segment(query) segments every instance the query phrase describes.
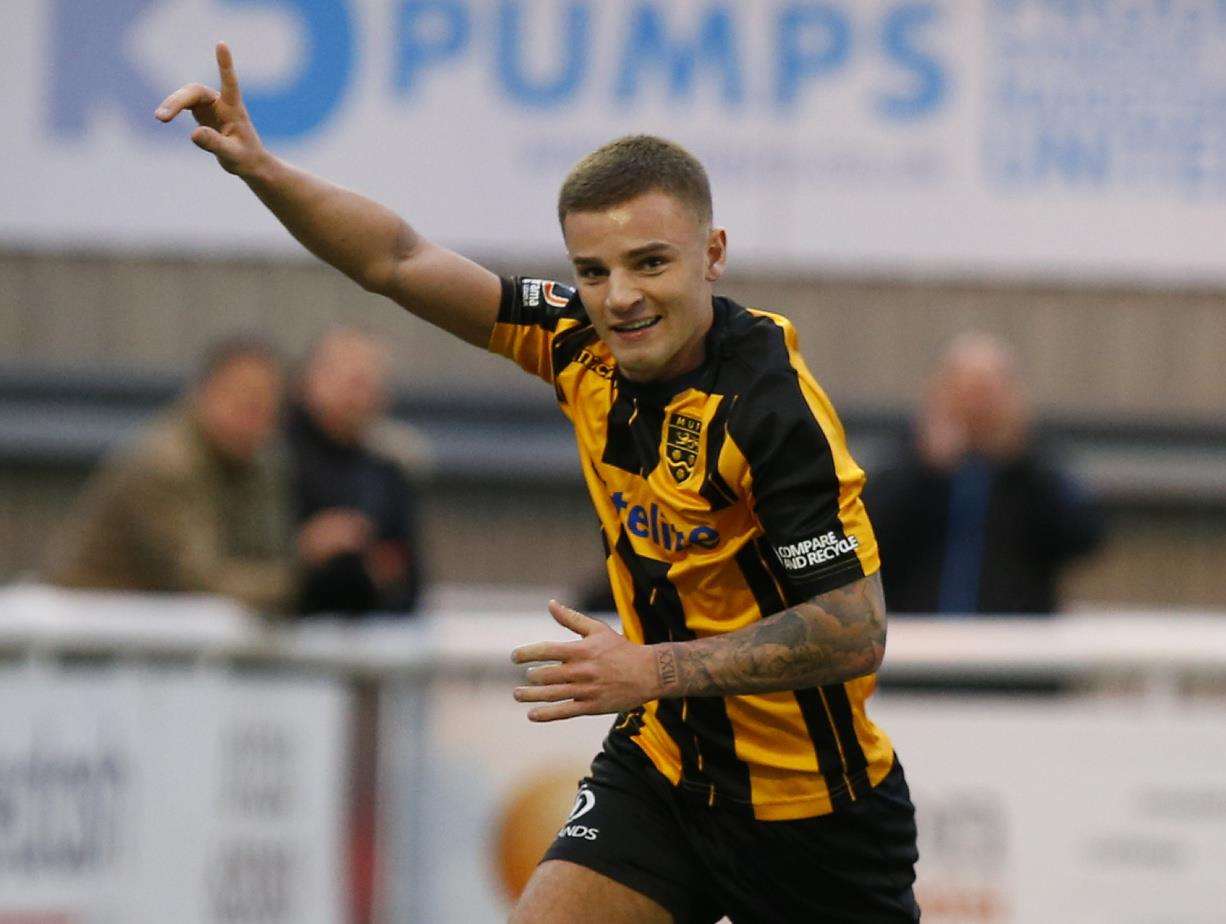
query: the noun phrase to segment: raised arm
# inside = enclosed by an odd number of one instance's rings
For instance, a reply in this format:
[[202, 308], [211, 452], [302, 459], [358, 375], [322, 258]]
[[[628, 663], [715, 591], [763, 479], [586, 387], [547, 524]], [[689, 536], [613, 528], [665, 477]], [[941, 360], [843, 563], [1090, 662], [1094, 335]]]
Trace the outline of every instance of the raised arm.
[[873, 574], [774, 614], [738, 631], [697, 640], [640, 646], [631, 643], [604, 624], [553, 602], [549, 609], [559, 623], [583, 636], [579, 641], [529, 644], [515, 650], [512, 657], [516, 663], [558, 661], [528, 670], [526, 685], [516, 688], [515, 697], [522, 702], [547, 703], [528, 712], [532, 721], [549, 721], [581, 715], [622, 712], [659, 698], [746, 694], [798, 689], [842, 682], [877, 671], [885, 651], [886, 613], [879, 575]]
[[481, 347], [486, 346], [497, 315], [502, 285], [495, 274], [457, 254], [429, 242], [392, 211], [370, 199], [287, 164], [265, 149], [244, 107], [230, 51], [223, 42], [215, 48], [220, 77], [220, 91], [197, 83], [184, 86], [167, 97], [154, 113], [159, 120], [170, 123], [183, 110], [190, 110], [199, 125], [191, 134], [192, 142], [215, 156], [225, 170], [240, 177], [301, 244], [366, 289], [392, 299], [415, 315]]

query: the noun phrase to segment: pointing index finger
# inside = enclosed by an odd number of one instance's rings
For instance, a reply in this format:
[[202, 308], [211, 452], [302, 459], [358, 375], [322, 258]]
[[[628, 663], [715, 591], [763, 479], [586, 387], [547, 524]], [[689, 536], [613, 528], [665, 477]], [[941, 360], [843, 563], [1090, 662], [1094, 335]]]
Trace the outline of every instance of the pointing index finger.
[[548, 606], [549, 611], [553, 617], [559, 624], [581, 636], [585, 637], [591, 634], [601, 625], [598, 620], [593, 619], [555, 600], [550, 600]]
[[222, 98], [228, 103], [237, 103], [240, 98], [240, 90], [233, 62], [232, 54], [227, 44], [223, 41], [216, 44], [216, 58], [219, 70]]

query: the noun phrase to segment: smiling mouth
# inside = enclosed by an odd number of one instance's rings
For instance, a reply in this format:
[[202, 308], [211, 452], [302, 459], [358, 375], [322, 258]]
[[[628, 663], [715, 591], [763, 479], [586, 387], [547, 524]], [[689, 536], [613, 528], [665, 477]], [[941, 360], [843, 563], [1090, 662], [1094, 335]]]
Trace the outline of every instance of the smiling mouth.
[[632, 333], [648, 329], [654, 326], [661, 320], [661, 316], [654, 316], [611, 326], [612, 330], [619, 333]]

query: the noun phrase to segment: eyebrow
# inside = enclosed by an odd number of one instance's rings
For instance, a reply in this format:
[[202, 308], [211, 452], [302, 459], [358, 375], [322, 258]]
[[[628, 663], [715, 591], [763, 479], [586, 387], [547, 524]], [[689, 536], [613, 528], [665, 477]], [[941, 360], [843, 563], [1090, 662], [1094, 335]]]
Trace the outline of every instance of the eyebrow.
[[[675, 246], [665, 241], [653, 241], [625, 252], [624, 257], [632, 260], [664, 251], [676, 250]], [[576, 256], [572, 258], [572, 263], [577, 266], [582, 265], [598, 265], [602, 263], [601, 259], [594, 257]]]

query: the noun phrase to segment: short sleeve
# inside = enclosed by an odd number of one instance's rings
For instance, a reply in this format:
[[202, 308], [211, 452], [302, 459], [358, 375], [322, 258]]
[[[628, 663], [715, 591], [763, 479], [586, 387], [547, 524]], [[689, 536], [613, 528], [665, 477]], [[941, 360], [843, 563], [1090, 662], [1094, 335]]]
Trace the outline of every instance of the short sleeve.
[[491, 334], [488, 350], [510, 358], [528, 372], [553, 384], [554, 378], [553, 357], [555, 342], [560, 335], [589, 324], [580, 300], [574, 288], [555, 281], [524, 277], [502, 278], [502, 295], [498, 317]]
[[865, 475], [848, 453], [842, 427], [824, 394], [812, 381], [790, 370], [766, 374], [743, 395], [728, 430], [749, 464], [749, 488], [755, 515], [791, 589], [791, 599], [808, 599], [879, 570], [876, 540], [860, 497]]

